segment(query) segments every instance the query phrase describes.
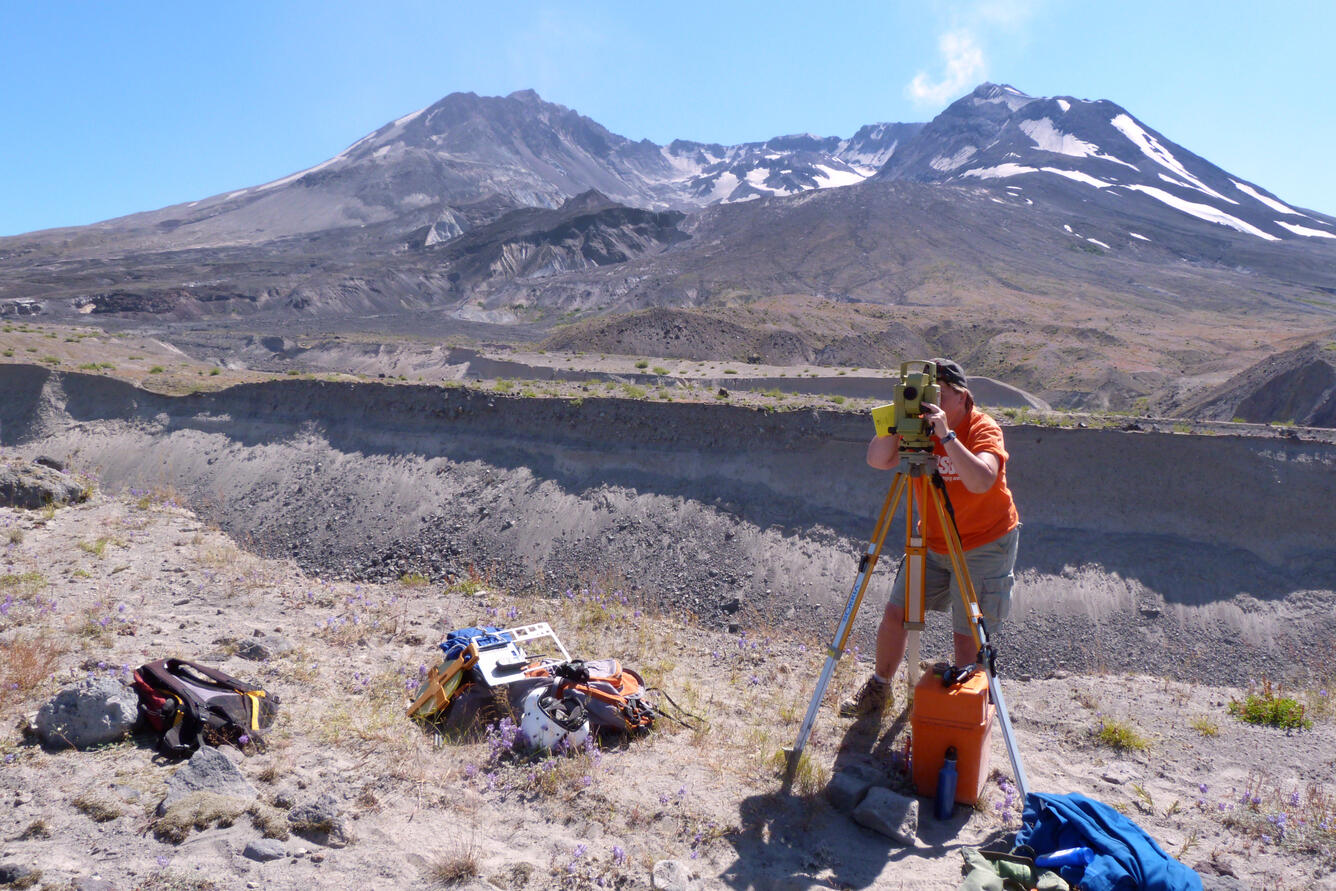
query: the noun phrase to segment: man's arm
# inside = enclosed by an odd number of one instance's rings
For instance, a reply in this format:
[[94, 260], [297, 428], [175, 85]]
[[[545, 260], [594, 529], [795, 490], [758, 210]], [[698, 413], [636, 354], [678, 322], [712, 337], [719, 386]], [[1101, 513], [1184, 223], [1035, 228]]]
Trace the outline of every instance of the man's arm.
[[946, 414], [939, 406], [923, 402], [922, 407], [935, 435], [944, 442], [943, 449], [952, 460], [952, 467], [967, 490], [978, 495], [989, 490], [997, 480], [1001, 465], [997, 455], [986, 451], [976, 454], [970, 451], [958, 437], [952, 436], [946, 441], [947, 436], [953, 432], [948, 425]]
[[874, 468], [884, 470], [889, 470], [897, 466], [899, 457], [900, 437], [896, 434], [881, 436], [876, 436], [870, 441], [867, 451], [867, 463]]

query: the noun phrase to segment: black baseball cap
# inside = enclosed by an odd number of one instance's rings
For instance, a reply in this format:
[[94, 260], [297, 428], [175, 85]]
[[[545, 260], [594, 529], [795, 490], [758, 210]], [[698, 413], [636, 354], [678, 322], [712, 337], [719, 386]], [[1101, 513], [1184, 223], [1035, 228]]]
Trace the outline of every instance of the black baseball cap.
[[943, 358], [935, 358], [931, 361], [935, 364], [937, 371], [937, 378], [939, 382], [950, 384], [957, 387], [968, 388], [967, 378], [961, 365], [954, 361]]

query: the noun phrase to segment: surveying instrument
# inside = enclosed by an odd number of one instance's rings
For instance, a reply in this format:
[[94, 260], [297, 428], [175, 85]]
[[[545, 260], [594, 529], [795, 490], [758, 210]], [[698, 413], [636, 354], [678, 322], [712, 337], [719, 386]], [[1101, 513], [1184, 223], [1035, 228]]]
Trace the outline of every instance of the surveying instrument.
[[[1005, 702], [995, 674], [995, 650], [989, 641], [986, 626], [968, 570], [950, 502], [938, 469], [928, 423], [922, 416], [922, 403], [939, 404], [940, 394], [935, 363], [925, 361], [902, 362], [894, 403], [873, 409], [873, 419], [879, 435], [897, 434], [900, 438], [899, 463], [867, 548], [858, 561], [858, 573], [794, 746], [787, 751], [786, 781], [792, 780], [838, 660], [843, 655], [852, 626], [900, 501], [905, 501], [906, 540], [904, 553], [905, 593], [904, 625], [907, 630], [905, 662], [908, 676], [908, 698], [911, 704], [919, 675], [920, 635], [924, 627], [926, 547], [922, 532], [930, 510], [937, 519], [948, 544], [948, 554], [977, 649], [976, 666], [984, 672], [1022, 801], [1029, 795], [1028, 783], [1015, 742]], [[917, 509], [919, 524], [913, 523]]]

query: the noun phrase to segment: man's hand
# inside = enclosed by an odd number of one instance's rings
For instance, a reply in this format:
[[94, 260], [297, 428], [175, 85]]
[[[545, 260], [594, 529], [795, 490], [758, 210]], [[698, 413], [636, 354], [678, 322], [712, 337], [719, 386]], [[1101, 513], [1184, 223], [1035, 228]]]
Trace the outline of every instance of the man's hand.
[[924, 402], [921, 406], [922, 414], [926, 418], [934, 433], [939, 439], [946, 436], [950, 431], [946, 412], [935, 404]]

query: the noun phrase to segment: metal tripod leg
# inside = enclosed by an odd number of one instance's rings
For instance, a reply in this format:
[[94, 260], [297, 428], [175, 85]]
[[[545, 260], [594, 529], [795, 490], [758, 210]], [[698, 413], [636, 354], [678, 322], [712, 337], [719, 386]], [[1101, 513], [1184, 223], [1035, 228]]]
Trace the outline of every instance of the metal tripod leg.
[[910, 478], [906, 503], [906, 529], [905, 562], [902, 570], [904, 581], [904, 605], [902, 617], [906, 635], [905, 663], [908, 689], [906, 701], [912, 703], [919, 677], [921, 633], [925, 626], [926, 565], [927, 551], [922, 532], [923, 523], [914, 524], [915, 508], [917, 504], [921, 520], [926, 507], [925, 482], [921, 464], [901, 468]]
[[898, 472], [889, 489], [867, 549], [859, 561], [858, 574], [841, 620], [838, 625], [824, 665], [794, 746], [786, 751], [786, 780], [791, 780], [815, 721], [820, 705], [837, 663], [842, 654], [874, 567], [878, 559], [898, 501], [907, 486], [906, 478]]
[[1006, 748], [1022, 801], [1027, 800], [1029, 792], [1028, 781], [1022, 765], [1005, 701], [995, 673], [992, 656], [993, 652], [988, 640], [986, 624], [978, 605], [977, 597], [963, 553], [963, 549], [953, 521], [948, 517], [941, 492], [930, 488], [930, 497], [948, 544], [948, 555], [959, 583], [960, 593], [969, 618], [971, 630], [978, 653], [978, 660], [988, 680], [990, 694], [995, 704]]

